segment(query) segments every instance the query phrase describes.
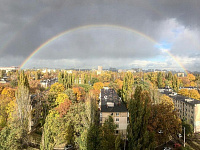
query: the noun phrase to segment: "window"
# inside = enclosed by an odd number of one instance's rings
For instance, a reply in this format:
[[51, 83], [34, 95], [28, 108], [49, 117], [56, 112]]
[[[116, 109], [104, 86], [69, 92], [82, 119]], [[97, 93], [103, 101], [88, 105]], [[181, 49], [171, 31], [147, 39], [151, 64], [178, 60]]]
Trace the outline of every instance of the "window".
[[119, 118], [116, 118], [116, 121], [119, 121]]
[[111, 113], [111, 116], [113, 116], [113, 113]]
[[119, 130], [116, 130], [116, 134], [120, 133], [119, 132]]
[[116, 128], [119, 128], [119, 124], [116, 124]]
[[102, 117], [100, 117], [100, 121], [102, 121]]
[[116, 116], [119, 116], [119, 112], [118, 113], [117, 111]]

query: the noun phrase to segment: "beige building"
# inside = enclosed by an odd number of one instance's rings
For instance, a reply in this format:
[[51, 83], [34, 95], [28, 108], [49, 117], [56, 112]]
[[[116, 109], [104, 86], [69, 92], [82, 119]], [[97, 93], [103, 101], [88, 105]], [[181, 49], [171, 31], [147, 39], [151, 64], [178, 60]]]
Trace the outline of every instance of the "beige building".
[[175, 93], [164, 91], [163, 93], [167, 95], [173, 99], [174, 105], [177, 110], [178, 110], [180, 118], [183, 119], [185, 119], [187, 122], [188, 123], [192, 124], [194, 128], [194, 133], [196, 133], [200, 132], [200, 101], [195, 99], [193, 99], [180, 95], [179, 95], [176, 93]]
[[103, 67], [102, 66], [98, 66], [97, 75], [100, 75], [102, 73], [103, 69]]
[[104, 88], [105, 89], [101, 89], [100, 98], [99, 109], [100, 107], [100, 123], [103, 124], [108, 117], [111, 116], [113, 117], [114, 123], [115, 123], [117, 127], [115, 131], [117, 135], [118, 133], [122, 134], [124, 136], [128, 135], [127, 134], [128, 117], [129, 117], [128, 111], [126, 107], [115, 91], [114, 89]]

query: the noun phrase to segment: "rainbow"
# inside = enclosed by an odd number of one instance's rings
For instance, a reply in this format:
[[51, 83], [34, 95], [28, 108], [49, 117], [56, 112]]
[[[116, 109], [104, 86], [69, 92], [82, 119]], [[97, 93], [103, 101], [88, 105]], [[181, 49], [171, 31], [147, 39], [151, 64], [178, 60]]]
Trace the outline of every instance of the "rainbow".
[[188, 74], [188, 72], [186, 68], [176, 59], [174, 55], [171, 54], [169, 50], [166, 49], [162, 51], [166, 52], [179, 66], [184, 70], [184, 71], [187, 76]]
[[[136, 34], [146, 39], [156, 45], [159, 45], [159, 43], [154, 39], [145, 34], [134, 29], [122, 26], [117, 25], [103, 24], [97, 24], [92, 25], [89, 25], [81, 26], [67, 30], [56, 35], [49, 39], [45, 42], [42, 44], [29, 55], [25, 60], [19, 67], [21, 70], [29, 60], [37, 53], [43, 48], [48, 45], [48, 44], [65, 35], [76, 31], [79, 31], [91, 28], [98, 28], [96, 29], [105, 28], [109, 28], [118, 30], [122, 30]], [[169, 56], [173, 58], [176, 62], [185, 72], [187, 75], [187, 71], [181, 63], [172, 55], [169, 51], [165, 50]]]

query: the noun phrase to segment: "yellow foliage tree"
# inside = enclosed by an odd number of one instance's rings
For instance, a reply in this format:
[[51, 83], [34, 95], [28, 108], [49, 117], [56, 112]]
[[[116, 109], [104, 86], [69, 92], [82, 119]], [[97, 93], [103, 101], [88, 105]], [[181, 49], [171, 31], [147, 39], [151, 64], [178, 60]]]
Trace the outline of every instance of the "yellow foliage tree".
[[123, 81], [119, 79], [116, 79], [115, 81], [116, 85], [117, 83], [118, 89], [122, 89], [123, 83]]
[[55, 105], [60, 105], [62, 103], [67, 99], [69, 99], [68, 95], [64, 93], [62, 93], [58, 94], [58, 98], [57, 96], [55, 103], [57, 104]]
[[194, 81], [195, 80], [195, 76], [192, 74], [188, 74], [187, 77], [190, 81]]
[[96, 82], [93, 86], [94, 90], [99, 91], [100, 91], [100, 88], [101, 90], [104, 86], [105, 85], [101, 82]]
[[178, 92], [178, 94], [189, 97], [189, 90], [187, 89], [180, 89]]
[[64, 92], [65, 88], [64, 85], [57, 82], [55, 83], [52, 85], [51, 84], [50, 92], [54, 92], [58, 94], [62, 92]]
[[1, 94], [2, 95], [6, 97], [8, 97], [12, 99], [15, 99], [15, 90], [11, 88], [7, 87], [5, 88], [4, 88]]
[[164, 94], [159, 98], [161, 99], [161, 103], [164, 105], [168, 105], [173, 106], [171, 108], [173, 109], [174, 108], [174, 104], [172, 98], [171, 98], [168, 96]]
[[198, 99], [196, 100], [200, 99], [200, 95], [198, 91], [196, 90], [189, 90], [189, 97], [193, 98], [194, 99]]
[[84, 99], [85, 93], [84, 88], [80, 87], [73, 87], [72, 89], [75, 95], [77, 101], [83, 100]]
[[17, 105], [16, 100], [12, 100], [14, 101], [10, 101], [7, 106], [6, 108], [6, 112], [8, 115], [8, 120], [10, 120], [12, 122], [15, 118], [17, 113], [16, 108], [17, 110]]

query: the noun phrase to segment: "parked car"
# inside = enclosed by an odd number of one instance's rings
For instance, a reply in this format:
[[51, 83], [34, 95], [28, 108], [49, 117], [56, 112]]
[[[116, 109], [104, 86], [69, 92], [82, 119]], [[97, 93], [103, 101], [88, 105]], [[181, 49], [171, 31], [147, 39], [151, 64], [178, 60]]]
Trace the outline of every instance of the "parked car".
[[182, 146], [180, 145], [182, 144], [176, 143], [172, 146], [175, 148], [178, 148]]
[[182, 138], [182, 135], [179, 133], [177, 134], [178, 138]]
[[65, 150], [73, 150], [73, 146], [70, 144], [68, 145], [66, 145], [64, 149]]
[[162, 150], [172, 150], [172, 148], [168, 147], [164, 147], [164, 149]]
[[161, 130], [159, 130], [158, 133], [161, 134], [164, 132]]

